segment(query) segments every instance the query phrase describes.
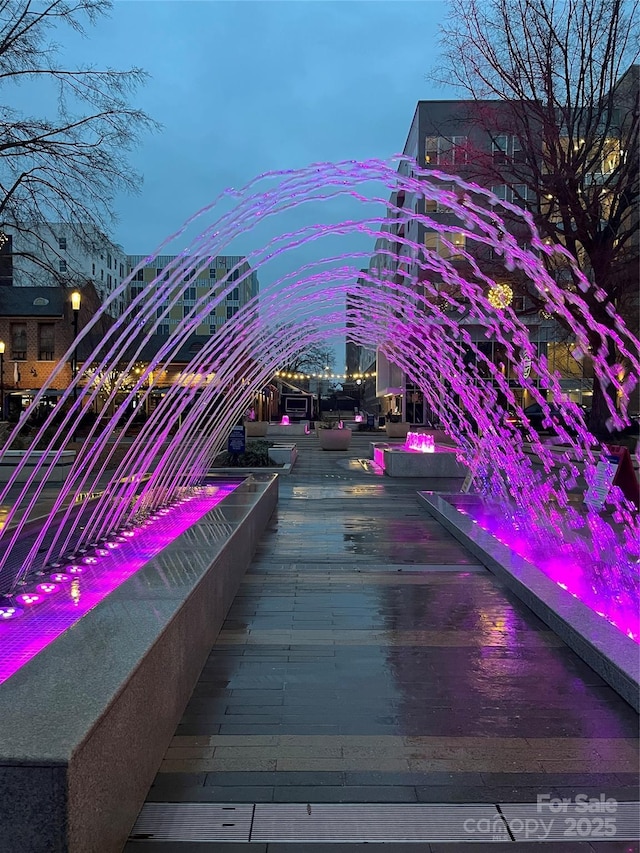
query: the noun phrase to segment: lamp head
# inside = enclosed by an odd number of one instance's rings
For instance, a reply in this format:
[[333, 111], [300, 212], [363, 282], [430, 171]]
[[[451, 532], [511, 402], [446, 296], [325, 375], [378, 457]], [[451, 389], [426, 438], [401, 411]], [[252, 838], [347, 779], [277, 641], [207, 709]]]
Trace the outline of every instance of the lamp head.
[[81, 295], [79, 291], [73, 291], [71, 294], [71, 303], [73, 312], [79, 311], [81, 303]]
[[5, 351], [5, 343], [4, 341], [0, 341], [0, 355], [4, 355]]

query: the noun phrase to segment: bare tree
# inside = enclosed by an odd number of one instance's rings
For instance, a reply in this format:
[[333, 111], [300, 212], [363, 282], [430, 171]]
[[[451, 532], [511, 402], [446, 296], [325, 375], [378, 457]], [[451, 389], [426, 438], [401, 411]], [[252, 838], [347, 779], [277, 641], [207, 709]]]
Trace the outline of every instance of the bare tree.
[[[108, 230], [114, 219], [113, 203], [117, 192], [138, 190], [141, 180], [129, 167], [126, 156], [142, 132], [156, 125], [143, 111], [129, 105], [129, 98], [147, 77], [139, 67], [123, 71], [92, 67], [68, 68], [60, 61], [62, 47], [52, 39], [66, 28], [84, 35], [87, 27], [94, 25], [111, 9], [110, 0], [46, 0], [42, 4], [27, 0], [0, 0], [0, 84], [5, 88], [0, 113], [0, 224], [24, 238], [28, 259], [43, 266], [59, 281], [60, 273], [47, 259], [58, 254], [58, 245], [44, 229], [49, 222], [65, 222], [83, 246], [94, 250], [97, 237]], [[10, 104], [22, 101], [26, 95], [48, 95], [51, 105], [50, 114], [38, 118]]]
[[288, 360], [286, 365], [281, 369], [285, 372], [292, 373], [321, 373], [334, 370], [335, 356], [331, 349], [320, 344], [310, 344], [294, 357]]
[[[622, 315], [634, 335], [638, 327], [638, 242], [639, 152], [638, 65], [638, 13], [636, 3], [613, 0], [450, 0], [448, 21], [440, 28], [444, 62], [433, 76], [455, 86], [475, 103], [470, 106], [470, 119], [494, 140], [492, 155], [473, 155], [474, 166], [483, 183], [509, 185], [515, 203], [529, 207], [541, 236], [566, 247], [594, 286], [583, 296], [595, 320], [612, 329], [614, 312]], [[603, 436], [608, 415], [605, 393], [614, 394], [614, 388], [604, 389], [595, 381], [590, 429]], [[569, 269], [561, 265], [553, 272], [561, 287], [576, 287]], [[604, 342], [592, 331], [590, 341], [592, 353], [603, 353]], [[541, 296], [532, 287], [526, 295], [542, 308]], [[616, 364], [616, 352], [606, 352], [609, 364]], [[503, 144], [508, 138], [518, 140], [510, 147]]]

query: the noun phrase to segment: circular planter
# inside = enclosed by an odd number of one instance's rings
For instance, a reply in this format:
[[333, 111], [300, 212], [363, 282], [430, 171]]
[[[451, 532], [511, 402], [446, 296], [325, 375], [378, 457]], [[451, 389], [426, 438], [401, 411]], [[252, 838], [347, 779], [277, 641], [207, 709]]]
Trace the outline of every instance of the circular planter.
[[351, 429], [344, 428], [342, 429], [318, 429], [318, 438], [321, 449], [326, 450], [349, 450], [352, 433]]

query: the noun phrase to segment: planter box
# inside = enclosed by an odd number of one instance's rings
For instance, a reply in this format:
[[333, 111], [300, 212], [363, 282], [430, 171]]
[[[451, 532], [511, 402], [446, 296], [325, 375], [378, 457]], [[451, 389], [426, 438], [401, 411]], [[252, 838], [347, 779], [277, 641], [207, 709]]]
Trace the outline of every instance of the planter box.
[[287, 424], [275, 423], [268, 424], [267, 437], [287, 437], [291, 438], [295, 436], [301, 436], [306, 434], [309, 429], [309, 421], [299, 421], [301, 422]]
[[391, 438], [406, 438], [408, 432], [410, 428], [410, 424], [406, 422], [401, 422], [395, 423], [387, 421], [385, 425], [386, 435]]
[[292, 466], [297, 458], [297, 448], [295, 444], [276, 444], [269, 448], [268, 453], [271, 460], [276, 464], [288, 465]]
[[324, 450], [348, 450], [350, 446], [352, 431], [346, 427], [342, 429], [318, 429], [318, 436], [320, 447]]
[[244, 425], [246, 433], [246, 437], [266, 437], [269, 424], [267, 421], [246, 421]]
[[57, 451], [13, 450], [7, 450], [0, 457], [0, 483], [6, 483], [11, 477], [19, 463], [27, 456], [27, 460], [16, 481], [18, 483], [24, 483], [31, 475], [36, 466], [44, 456], [45, 460], [42, 468], [38, 471], [34, 481], [39, 482], [45, 479], [49, 482], [56, 483], [62, 483], [71, 470], [76, 455], [75, 451], [62, 451], [55, 465], [51, 466], [54, 459], [57, 455]]

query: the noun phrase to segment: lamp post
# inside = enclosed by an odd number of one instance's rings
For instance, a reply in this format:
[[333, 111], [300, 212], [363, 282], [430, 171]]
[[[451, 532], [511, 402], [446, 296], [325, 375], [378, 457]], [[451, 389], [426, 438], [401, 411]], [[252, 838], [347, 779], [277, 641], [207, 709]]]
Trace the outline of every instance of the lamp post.
[[[78, 324], [81, 301], [81, 295], [79, 291], [73, 291], [71, 294], [71, 302], [73, 314], [73, 324], [74, 344], [77, 340], [78, 332]], [[78, 357], [77, 342], [73, 352], [72, 367], [72, 377], [75, 382], [78, 370]], [[74, 385], [73, 392], [74, 403], [77, 399], [77, 385]]]
[[4, 341], [0, 341], [0, 420], [4, 421], [4, 361], [5, 345]]

